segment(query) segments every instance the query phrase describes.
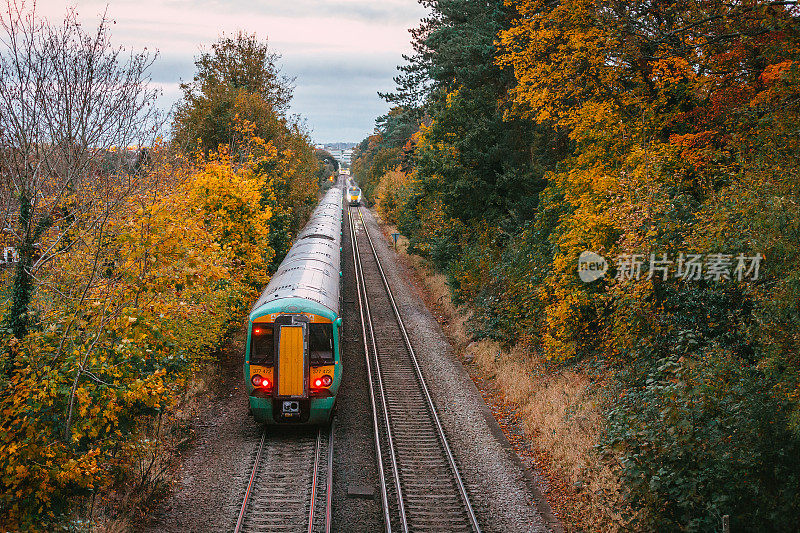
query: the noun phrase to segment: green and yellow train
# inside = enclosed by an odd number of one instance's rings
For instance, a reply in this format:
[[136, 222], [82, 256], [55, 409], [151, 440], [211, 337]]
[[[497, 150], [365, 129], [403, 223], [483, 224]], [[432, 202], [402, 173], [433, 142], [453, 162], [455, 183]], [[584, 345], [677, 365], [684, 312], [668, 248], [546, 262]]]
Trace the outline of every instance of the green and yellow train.
[[321, 425], [330, 422], [342, 376], [340, 353], [340, 327], [341, 244], [343, 217], [343, 195], [341, 189], [333, 188], [327, 192], [273, 277], [251, 310], [248, 321], [244, 373], [251, 412], [257, 421], [267, 424]]

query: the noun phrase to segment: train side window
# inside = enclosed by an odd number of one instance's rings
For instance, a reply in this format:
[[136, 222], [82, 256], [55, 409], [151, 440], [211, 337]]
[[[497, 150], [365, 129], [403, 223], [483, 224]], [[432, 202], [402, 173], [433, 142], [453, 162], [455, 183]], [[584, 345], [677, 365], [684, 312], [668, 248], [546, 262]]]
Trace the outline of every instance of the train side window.
[[333, 353], [333, 329], [332, 324], [319, 324], [313, 323], [309, 325], [309, 343], [310, 361], [312, 365], [328, 364], [332, 364], [334, 360]]
[[270, 365], [274, 363], [274, 336], [272, 324], [267, 325], [263, 324], [254, 324], [251, 334], [250, 359], [250, 364], [259, 364]]

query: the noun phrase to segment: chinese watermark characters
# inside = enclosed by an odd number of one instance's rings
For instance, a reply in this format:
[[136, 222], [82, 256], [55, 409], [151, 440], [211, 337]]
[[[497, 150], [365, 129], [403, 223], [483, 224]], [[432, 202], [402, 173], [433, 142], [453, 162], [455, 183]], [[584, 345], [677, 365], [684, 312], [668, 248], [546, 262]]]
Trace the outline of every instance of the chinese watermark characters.
[[[742, 281], [747, 279], [755, 281], [759, 278], [761, 264], [764, 258], [760, 252], [751, 257], [741, 253], [737, 255], [720, 253], [698, 254], [679, 253], [676, 257], [665, 253], [650, 253], [649, 255], [641, 254], [622, 254], [616, 257], [613, 263], [616, 271], [614, 278], [621, 281], [658, 278], [664, 280], [672, 278], [688, 281], [707, 280], [719, 281], [730, 280]], [[588, 283], [604, 277], [609, 269], [607, 260], [595, 252], [585, 251], [579, 256], [578, 273], [581, 280]]]

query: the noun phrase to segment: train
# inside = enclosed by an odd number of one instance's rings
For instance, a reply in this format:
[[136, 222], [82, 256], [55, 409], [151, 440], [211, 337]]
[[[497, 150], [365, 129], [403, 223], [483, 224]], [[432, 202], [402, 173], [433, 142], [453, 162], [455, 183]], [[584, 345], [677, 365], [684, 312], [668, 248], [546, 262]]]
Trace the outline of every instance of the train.
[[354, 182], [350, 182], [352, 183], [347, 192], [347, 198], [350, 206], [359, 206], [362, 198], [362, 191]]
[[268, 425], [324, 425], [329, 423], [333, 415], [337, 394], [342, 378], [342, 367], [340, 354], [341, 310], [340, 289], [342, 276], [341, 253], [344, 206], [342, 189], [335, 187], [328, 191], [313, 212], [309, 220], [259, 298], [255, 302], [248, 317], [244, 367], [244, 378], [248, 395], [250, 413], [258, 422]]

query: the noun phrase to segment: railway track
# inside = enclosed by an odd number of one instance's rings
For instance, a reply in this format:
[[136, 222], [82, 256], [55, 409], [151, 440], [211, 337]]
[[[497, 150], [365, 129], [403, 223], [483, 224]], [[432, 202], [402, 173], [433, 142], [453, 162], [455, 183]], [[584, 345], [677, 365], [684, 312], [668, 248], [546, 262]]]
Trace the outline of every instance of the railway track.
[[[432, 399], [373, 243], [359, 208], [348, 210], [352, 242], [369, 384], [371, 393], [381, 496], [384, 508], [384, 522], [387, 531], [417, 532], [436, 531], [480, 533], [480, 527]], [[361, 247], [372, 252], [361, 254]], [[356, 230], [357, 222], [362, 231]]]
[[333, 428], [327, 429], [319, 428], [315, 433], [307, 431], [276, 434], [265, 430], [256, 453], [254, 464], [234, 533], [266, 532], [329, 533], [331, 529], [332, 475], [333, 449]]

